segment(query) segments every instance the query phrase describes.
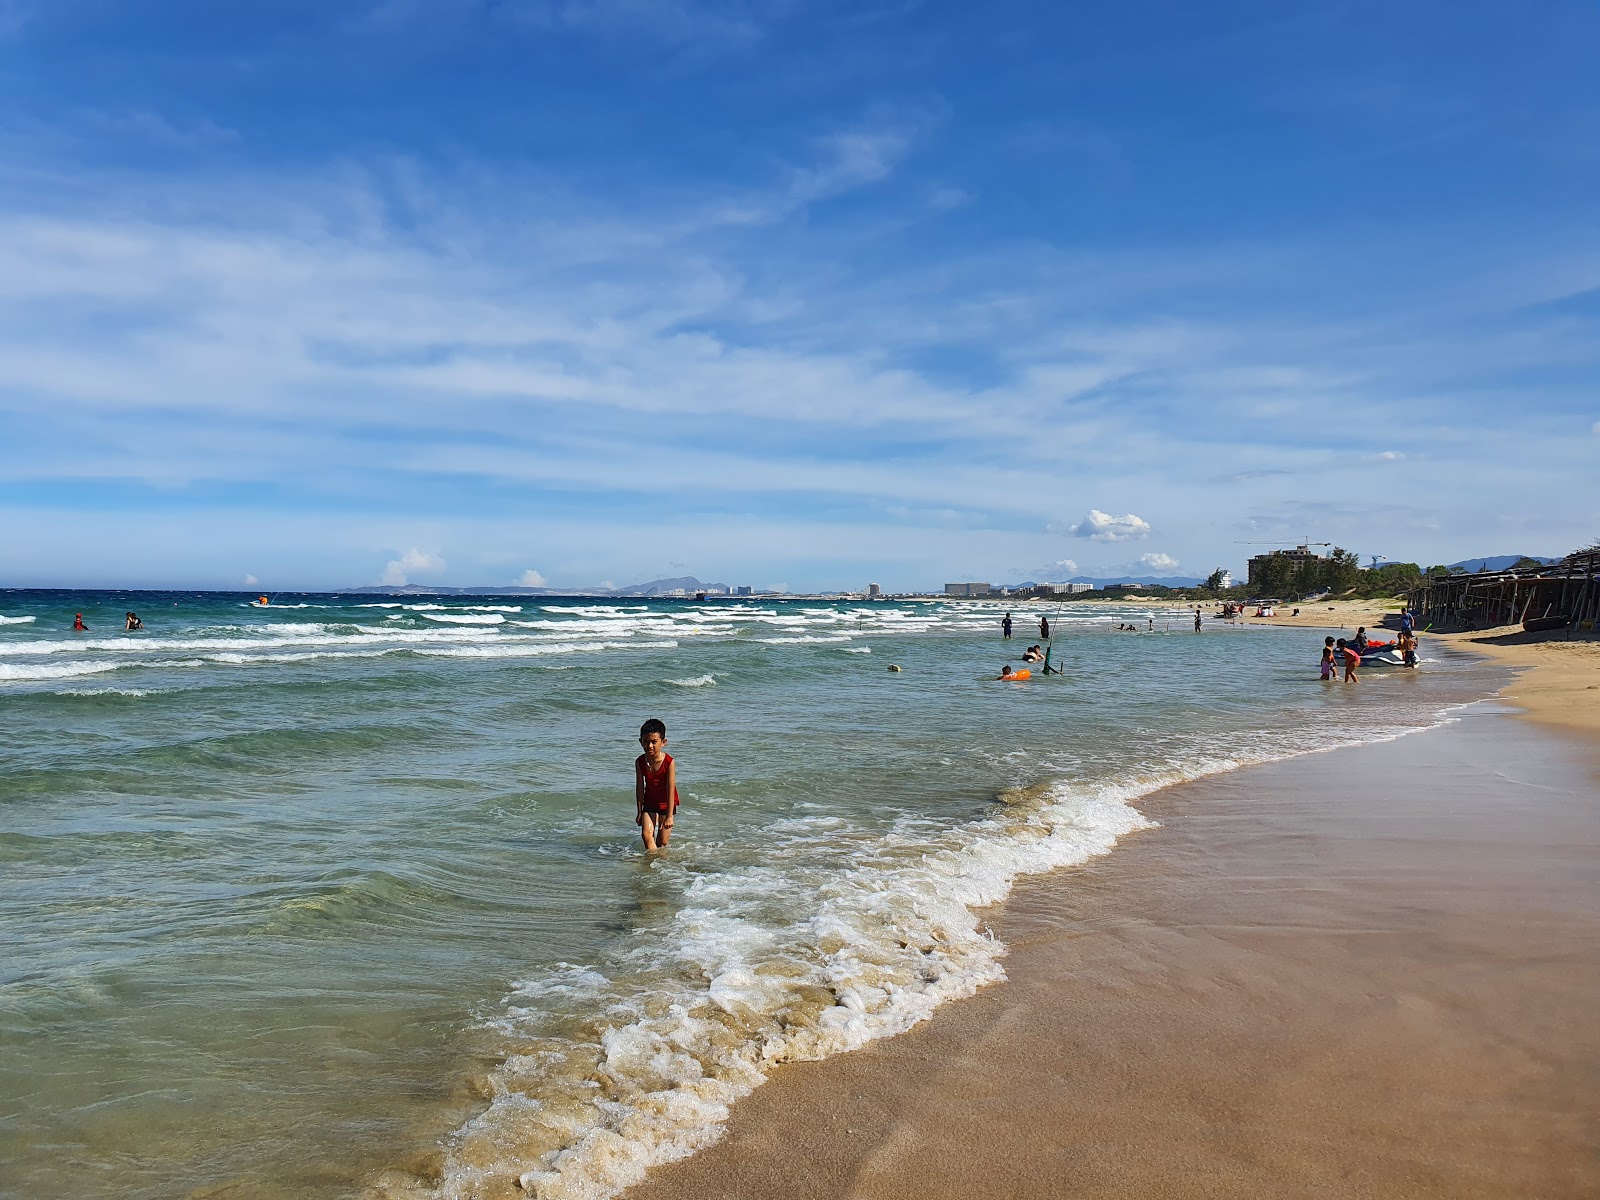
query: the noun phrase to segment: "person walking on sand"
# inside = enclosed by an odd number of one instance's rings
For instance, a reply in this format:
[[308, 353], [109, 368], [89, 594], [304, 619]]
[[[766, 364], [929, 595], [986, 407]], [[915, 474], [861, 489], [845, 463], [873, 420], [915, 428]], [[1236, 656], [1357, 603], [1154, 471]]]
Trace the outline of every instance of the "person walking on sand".
[[644, 752], [636, 758], [636, 824], [640, 827], [645, 849], [652, 852], [667, 847], [675, 821], [675, 812], [679, 805], [674, 759], [664, 751], [667, 741], [665, 724], [659, 718], [650, 718], [641, 725], [639, 742]]
[[1039, 624], [1040, 635], [1042, 640], [1049, 640], [1051, 635], [1050, 632], [1050, 627], [1047, 616], [1041, 616]]
[[1339, 656], [1343, 660], [1344, 670], [1343, 682], [1358, 682], [1357, 671], [1360, 665], [1361, 659], [1360, 652], [1344, 639], [1338, 639], [1336, 645]]
[[1003, 640], [1011, 640], [1013, 627], [1012, 614], [1007, 612], [1002, 622], [1002, 630]]

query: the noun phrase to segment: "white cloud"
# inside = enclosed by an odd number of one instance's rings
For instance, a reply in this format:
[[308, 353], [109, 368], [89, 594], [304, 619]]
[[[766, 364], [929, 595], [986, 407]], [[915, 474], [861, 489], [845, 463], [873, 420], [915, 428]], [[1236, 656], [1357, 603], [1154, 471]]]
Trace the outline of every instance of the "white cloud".
[[1402, 461], [1408, 456], [1403, 452], [1392, 450], [1388, 450], [1380, 453], [1376, 456], [1379, 460], [1392, 462], [1397, 461]]
[[1137, 565], [1159, 573], [1163, 573], [1176, 571], [1180, 565], [1177, 559], [1165, 553], [1157, 552], [1141, 554], [1136, 561]]
[[247, 573], [243, 578], [243, 582], [246, 587], [255, 587], [259, 585], [259, 581], [255, 575]]
[[517, 579], [517, 586], [528, 587], [546, 587], [546, 578], [536, 570], [528, 569]]
[[1600, 421], [1596, 421], [1591, 428], [1591, 433], [1597, 436], [1600, 436]]
[[1073, 536], [1101, 542], [1120, 542], [1148, 537], [1153, 531], [1151, 525], [1143, 519], [1130, 513], [1118, 517], [1092, 508], [1084, 519], [1068, 529]]
[[439, 556], [413, 547], [404, 553], [400, 558], [389, 561], [379, 582], [391, 586], [401, 586], [407, 584], [409, 573], [424, 572], [437, 572], [445, 569], [445, 561]]

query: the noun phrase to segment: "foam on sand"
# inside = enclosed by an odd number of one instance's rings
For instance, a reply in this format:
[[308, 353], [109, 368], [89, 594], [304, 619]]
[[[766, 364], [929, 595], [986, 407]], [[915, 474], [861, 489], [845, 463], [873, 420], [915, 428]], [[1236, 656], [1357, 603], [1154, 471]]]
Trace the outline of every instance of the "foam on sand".
[[[1177, 777], [1161, 776], [1081, 795], [1059, 784], [1019, 799], [991, 817], [939, 834], [910, 821], [886, 837], [863, 840], [851, 870], [805, 852], [806, 831], [769, 862], [694, 880], [669, 938], [645, 936], [609, 968], [584, 965], [520, 985], [494, 1027], [515, 1049], [492, 1075], [493, 1101], [455, 1136], [440, 1196], [466, 1200], [493, 1178], [513, 1174], [528, 1193], [544, 1200], [598, 1200], [640, 1181], [649, 1167], [686, 1156], [718, 1139], [732, 1103], [752, 1090], [778, 1062], [823, 1058], [908, 1029], [943, 1004], [1003, 978], [1003, 947], [984, 930], [977, 911], [1005, 897], [1016, 877], [1081, 862], [1110, 850], [1122, 836], [1149, 824], [1127, 801]], [[786, 925], [769, 923], [773, 895], [803, 896]]]

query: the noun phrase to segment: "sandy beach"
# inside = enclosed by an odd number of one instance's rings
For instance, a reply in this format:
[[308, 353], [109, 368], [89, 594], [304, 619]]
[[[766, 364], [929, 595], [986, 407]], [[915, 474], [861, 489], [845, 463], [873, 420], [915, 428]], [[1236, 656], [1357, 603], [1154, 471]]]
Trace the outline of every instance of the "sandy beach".
[[[1509, 717], [1510, 708], [1490, 702], [1441, 730], [1241, 771], [1161, 791], [1140, 804], [1163, 828], [1136, 835], [1106, 859], [1024, 883], [993, 917], [993, 929], [1010, 947], [1007, 982], [947, 1008], [908, 1034], [826, 1062], [789, 1066], [735, 1109], [726, 1138], [707, 1152], [656, 1172], [629, 1200], [690, 1198], [1187, 1197], [1587, 1197], [1600, 1193], [1600, 1026], [1592, 1002], [1600, 990], [1600, 778], [1591, 745]], [[1536, 666], [1508, 691], [1542, 713], [1596, 704], [1594, 647], [1547, 649], [1491, 644], [1485, 652]]]
[[1515, 626], [1498, 629], [1435, 636], [1442, 642], [1518, 667], [1519, 675], [1501, 694], [1524, 710], [1525, 718], [1548, 727], [1584, 734], [1600, 733], [1600, 641], [1591, 635], [1569, 641], [1560, 633], [1529, 634]]

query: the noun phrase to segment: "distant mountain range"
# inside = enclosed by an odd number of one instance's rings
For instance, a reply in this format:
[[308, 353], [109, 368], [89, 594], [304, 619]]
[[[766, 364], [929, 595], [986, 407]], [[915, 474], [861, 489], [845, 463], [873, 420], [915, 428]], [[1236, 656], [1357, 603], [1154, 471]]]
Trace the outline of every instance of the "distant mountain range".
[[[396, 585], [370, 585], [341, 589], [347, 593], [423, 596], [438, 595], [551, 596], [646, 597], [705, 592], [709, 594], [729, 594], [731, 587], [722, 583], [705, 583], [692, 576], [659, 579], [619, 588], [594, 587], [570, 588], [503, 586], [448, 587], [416, 584]], [[1096, 577], [1073, 576], [1070, 582], [1091, 584], [1098, 588], [1130, 585], [1187, 588], [1203, 586], [1204, 578], [1181, 576], [1127, 575]], [[1476, 571], [1483, 569], [1491, 571], [1503, 570], [1525, 556], [1545, 563], [1559, 562], [1559, 557], [1511, 555], [1499, 555], [1464, 560], [1447, 565], [1453, 570]], [[1016, 590], [1036, 586], [1033, 580], [1008, 586]]]
[[1122, 585], [1136, 585], [1145, 586], [1156, 585], [1177, 588], [1185, 588], [1203, 586], [1204, 578], [1177, 576], [1140, 576], [1124, 575], [1111, 577], [1091, 577], [1083, 576], [1073, 577], [1069, 582], [1094, 584], [1097, 588]]
[[457, 587], [415, 584], [395, 585], [368, 585], [341, 589], [347, 593], [422, 596], [436, 595], [551, 596], [569, 596], [573, 595], [596, 596], [642, 597], [674, 594], [679, 591], [690, 595], [700, 592], [727, 594], [730, 590], [728, 585], [720, 583], [705, 584], [691, 576], [660, 579], [620, 588], [592, 587], [576, 588], [531, 587], [514, 585]]
[[[1075, 576], [1066, 582], [1090, 584], [1097, 588], [1103, 588], [1108, 586], [1131, 585], [1147, 586], [1156, 585], [1177, 588], [1201, 587], [1205, 581], [1201, 578], [1178, 576], [1143, 576], [1121, 575], [1123, 576], [1102, 577]], [[1034, 580], [1021, 583], [1004, 585], [1014, 590], [1022, 590], [1039, 586]]]
[[1555, 557], [1532, 555], [1499, 555], [1468, 559], [1446, 565], [1452, 570], [1475, 572], [1480, 570], [1497, 571], [1507, 569], [1523, 558], [1530, 558], [1544, 564], [1549, 564], [1561, 561], [1560, 555]]

